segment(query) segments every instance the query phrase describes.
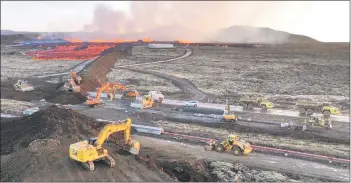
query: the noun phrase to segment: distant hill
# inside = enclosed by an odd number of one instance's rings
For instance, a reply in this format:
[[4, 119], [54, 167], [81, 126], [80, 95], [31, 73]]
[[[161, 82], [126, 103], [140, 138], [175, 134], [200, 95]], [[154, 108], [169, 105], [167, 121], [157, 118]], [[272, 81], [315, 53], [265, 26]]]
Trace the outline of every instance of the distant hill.
[[[172, 41], [180, 39], [191, 40], [195, 42], [211, 42], [234, 43], [314, 43], [319, 42], [312, 38], [306, 36], [293, 34], [268, 28], [255, 27], [243, 26], [233, 26], [215, 31], [211, 33], [201, 32], [203, 31], [192, 30], [179, 26], [163, 26], [141, 32], [128, 33], [118, 35], [114, 35], [100, 32], [68, 32], [46, 33], [36, 33], [39, 34], [55, 34], [57, 38], [61, 37], [61, 38], [65, 37], [78, 38], [84, 40], [104, 40], [125, 39], [142, 39], [150, 36], [153, 40], [164, 41]], [[1, 30], [3, 38], [3, 33], [7, 35], [12, 34], [16, 34], [16, 31], [5, 30]]]
[[19, 42], [29, 40], [36, 38], [36, 34], [30, 34], [26, 35], [20, 34], [11, 34], [7, 35], [1, 35], [1, 44], [14, 44], [15, 42]]
[[305, 42], [303, 43], [310, 42], [318, 42], [318, 41], [309, 37], [300, 35], [291, 34], [287, 32], [279, 31], [268, 28], [253, 27], [245, 26], [231, 26], [231, 27], [219, 30], [211, 36], [210, 41], [226, 42], [233, 43], [292, 43]]

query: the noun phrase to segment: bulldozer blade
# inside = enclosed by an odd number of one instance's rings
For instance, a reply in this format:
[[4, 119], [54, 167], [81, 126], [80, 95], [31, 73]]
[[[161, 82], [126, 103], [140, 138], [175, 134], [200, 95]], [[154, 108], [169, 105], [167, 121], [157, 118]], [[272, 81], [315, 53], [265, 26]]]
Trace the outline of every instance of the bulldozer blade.
[[132, 146], [129, 150], [130, 153], [134, 155], [138, 155], [137, 149], [133, 147]]
[[34, 87], [30, 86], [26, 87], [21, 88], [21, 91], [25, 92], [26, 91], [33, 91], [34, 89]]
[[204, 147], [205, 152], [206, 151], [212, 151], [213, 150], [213, 146], [207, 145]]

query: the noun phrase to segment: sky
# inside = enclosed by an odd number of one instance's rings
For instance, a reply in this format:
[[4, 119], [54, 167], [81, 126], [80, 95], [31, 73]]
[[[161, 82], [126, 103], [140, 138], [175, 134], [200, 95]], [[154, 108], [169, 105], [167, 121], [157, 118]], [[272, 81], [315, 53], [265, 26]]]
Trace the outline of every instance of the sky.
[[[350, 25], [349, 12], [349, 1], [312, 1], [308, 2], [280, 1], [268, 2], [270, 1], [249, 1], [241, 2], [237, 1], [227, 2], [218, 2], [218, 6], [214, 6], [213, 1], [211, 5], [197, 5], [197, 3], [207, 3], [205, 2], [178, 2], [178, 4], [170, 5], [170, 2], [159, 2], [157, 6], [151, 2], [107, 1], [27, 1], [21, 2], [17, 1], [1, 1], [1, 30], [29, 31], [50, 32], [61, 31], [82, 31], [86, 25], [90, 25], [96, 23], [96, 11], [97, 6], [102, 4], [110, 10], [115, 12], [121, 12], [127, 15], [132, 14], [135, 18], [128, 22], [134, 21], [138, 24], [145, 22], [145, 18], [152, 18], [159, 23], [149, 24], [149, 27], [158, 25], [168, 21], [184, 21], [182, 25], [187, 26], [196, 25], [196, 27], [217, 28], [228, 27], [232, 25], [238, 25], [266, 27], [291, 33], [309, 36], [318, 40], [326, 42], [349, 42], [349, 29]], [[168, 19], [167, 12], [159, 7], [168, 8], [172, 6], [172, 16], [168, 14], [170, 18]], [[189, 5], [181, 7], [182, 3], [188, 3]], [[118, 21], [114, 19], [121, 19], [111, 17], [111, 21]], [[145, 3], [149, 3], [151, 7], [147, 7]], [[120, 15], [117, 13], [112, 13], [111, 15]], [[158, 14], [153, 12], [158, 10]], [[135, 16], [144, 16], [139, 18]]]

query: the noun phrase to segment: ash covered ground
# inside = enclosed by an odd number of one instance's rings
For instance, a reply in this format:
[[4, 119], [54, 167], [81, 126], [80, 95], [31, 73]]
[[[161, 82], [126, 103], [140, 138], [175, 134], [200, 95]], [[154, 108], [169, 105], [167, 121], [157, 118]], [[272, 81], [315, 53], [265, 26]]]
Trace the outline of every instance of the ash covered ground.
[[[245, 94], [262, 94], [274, 101], [283, 101], [292, 102], [300, 100], [328, 101], [333, 102], [346, 103], [343, 107], [349, 105], [349, 90], [350, 86], [349, 73], [349, 45], [342, 43], [317, 43], [315, 44], [297, 44], [275, 45], [264, 45], [260, 47], [249, 48], [231, 47], [192, 47], [193, 54], [189, 57], [172, 62], [154, 65], [132, 66], [139, 69], [158, 72], [187, 79], [193, 83], [201, 90], [207, 93], [223, 98], [237, 98]], [[126, 57], [127, 63], [142, 63], [154, 59], [150, 54], [154, 51], [151, 49], [144, 49], [138, 48], [136, 53], [143, 52], [143, 56], [135, 57]], [[150, 86], [157, 86], [157, 83], [144, 83]], [[134, 79], [140, 77], [134, 74], [130, 77]], [[158, 60], [169, 59], [165, 55]], [[125, 73], [128, 71], [117, 71], [121, 73]], [[116, 65], [123, 64], [117, 62]], [[141, 79], [146, 76], [140, 76]]]

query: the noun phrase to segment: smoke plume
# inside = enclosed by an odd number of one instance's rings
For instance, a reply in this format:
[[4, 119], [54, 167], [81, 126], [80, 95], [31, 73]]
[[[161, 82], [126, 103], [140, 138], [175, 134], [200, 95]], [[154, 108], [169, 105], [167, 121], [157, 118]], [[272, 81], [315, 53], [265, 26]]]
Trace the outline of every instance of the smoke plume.
[[[288, 34], [280, 34], [277, 37], [272, 29], [271, 31], [257, 29], [248, 32], [243, 31], [243, 27], [238, 27], [238, 31], [233, 25], [257, 26], [272, 25], [279, 27], [278, 23], [285, 26], [284, 22], [296, 21], [302, 17], [307, 10], [306, 5], [298, 7], [299, 11], [298, 15], [294, 12], [287, 10], [293, 6], [298, 6], [300, 2], [234, 2], [226, 1], [222, 2], [218, 1], [197, 1], [193, 2], [189, 1], [178, 2], [160, 1], [155, 2], [147, 1], [143, 2], [131, 1], [130, 13], [126, 13], [112, 9], [106, 5], [102, 4], [97, 5], [94, 11], [94, 17], [91, 23], [83, 27], [84, 31], [105, 33], [116, 37], [127, 39], [139, 39], [146, 35], [156, 40], [168, 40], [185, 39], [194, 41], [219, 40], [222, 42], [245, 42], [250, 41], [255, 42], [256, 39], [271, 42], [281, 42], [288, 39]], [[229, 33], [226, 27], [232, 31]], [[253, 39], [251, 33], [254, 32]], [[226, 33], [221, 35], [222, 31]]]

